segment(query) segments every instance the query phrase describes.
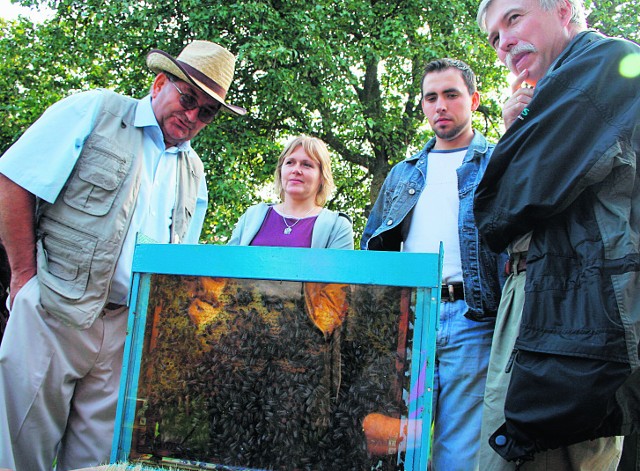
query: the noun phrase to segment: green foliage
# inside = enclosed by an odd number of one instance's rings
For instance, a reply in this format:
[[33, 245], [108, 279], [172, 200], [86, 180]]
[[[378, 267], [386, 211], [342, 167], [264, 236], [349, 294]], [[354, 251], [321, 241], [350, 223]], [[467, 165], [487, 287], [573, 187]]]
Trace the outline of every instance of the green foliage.
[[[51, 103], [72, 92], [99, 86], [142, 98], [153, 80], [145, 64], [146, 53], [156, 47], [176, 55], [190, 39], [211, 39], [230, 49], [237, 57], [236, 73], [229, 100], [250, 110], [245, 118], [220, 117], [202, 131], [193, 143], [206, 166], [211, 202], [201, 239], [224, 244], [238, 217], [248, 206], [269, 196], [274, 166], [285, 139], [298, 134], [312, 134], [326, 141], [332, 151], [337, 192], [327, 206], [348, 213], [354, 220], [356, 235], [362, 232], [367, 212], [391, 166], [422, 147], [430, 135], [418, 102], [423, 64], [440, 57], [455, 57], [467, 61], [478, 74], [483, 101], [473, 125], [496, 140], [500, 132], [500, 102], [505, 98], [506, 74], [475, 24], [477, 2], [468, 0], [439, 1], [405, 0], [320, 0], [308, 3], [282, 0], [197, 1], [101, 0], [22, 0], [23, 5], [48, 5], [57, 12], [53, 20], [35, 25], [24, 19], [8, 23], [0, 21], [0, 70], [0, 84], [3, 152]], [[638, 15], [635, 3], [624, 1], [594, 1], [589, 23], [611, 34], [638, 39]]]
[[587, 23], [589, 27], [603, 32], [611, 36], [621, 37], [629, 39], [635, 42], [640, 42], [640, 11], [636, 2], [612, 0], [587, 0], [585, 3], [588, 13]]

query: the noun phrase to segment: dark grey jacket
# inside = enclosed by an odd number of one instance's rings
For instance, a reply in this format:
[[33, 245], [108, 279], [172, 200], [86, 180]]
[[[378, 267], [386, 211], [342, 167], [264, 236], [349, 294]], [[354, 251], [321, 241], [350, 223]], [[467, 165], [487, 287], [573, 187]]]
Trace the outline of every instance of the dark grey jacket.
[[598, 437], [625, 434], [639, 425], [640, 403], [632, 396], [640, 377], [638, 349], [640, 338], [640, 169], [637, 162], [640, 149], [640, 75], [625, 72], [625, 60], [640, 53], [640, 47], [628, 41], [612, 39], [591, 31], [578, 34], [537, 85], [532, 101], [499, 142], [476, 193], [475, 216], [482, 235], [494, 250], [503, 250], [516, 236], [533, 231], [527, 262], [525, 304], [505, 410], [506, 424], [492, 438], [492, 446], [508, 460], [526, 459], [536, 452]]

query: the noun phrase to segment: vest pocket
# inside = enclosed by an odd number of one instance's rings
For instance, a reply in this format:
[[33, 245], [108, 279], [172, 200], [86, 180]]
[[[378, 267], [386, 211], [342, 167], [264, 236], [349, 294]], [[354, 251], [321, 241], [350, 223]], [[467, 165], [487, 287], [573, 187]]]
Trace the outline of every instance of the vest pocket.
[[91, 264], [96, 244], [96, 238], [50, 220], [42, 219], [41, 224], [41, 235], [37, 243], [38, 255], [38, 277], [41, 283], [56, 293], [68, 299], [76, 300], [82, 297], [86, 292]]
[[71, 207], [91, 215], [102, 216], [108, 213], [118, 193], [118, 189], [123, 181], [134, 157], [124, 158], [120, 156], [130, 156], [130, 153], [116, 147], [104, 137], [97, 135], [91, 137], [85, 145], [77, 165], [64, 193], [64, 201]]

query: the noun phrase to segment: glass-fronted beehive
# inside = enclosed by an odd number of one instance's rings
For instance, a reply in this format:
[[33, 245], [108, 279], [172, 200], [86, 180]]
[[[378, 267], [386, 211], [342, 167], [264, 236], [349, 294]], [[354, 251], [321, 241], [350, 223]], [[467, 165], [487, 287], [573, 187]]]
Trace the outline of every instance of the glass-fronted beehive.
[[187, 469], [366, 470], [425, 470], [429, 451], [433, 368], [441, 259], [438, 255], [261, 247], [138, 245], [135, 253], [132, 303], [112, 461], [140, 462], [153, 467], [171, 466]]

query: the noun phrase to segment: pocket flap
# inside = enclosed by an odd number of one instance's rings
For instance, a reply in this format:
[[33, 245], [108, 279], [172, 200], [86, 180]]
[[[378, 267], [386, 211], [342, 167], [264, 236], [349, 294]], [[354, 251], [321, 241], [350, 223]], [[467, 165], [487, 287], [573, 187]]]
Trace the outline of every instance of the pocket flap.
[[77, 300], [85, 294], [88, 282], [90, 268], [94, 251], [97, 243], [95, 238], [49, 220], [40, 225], [44, 230], [37, 243], [38, 253], [38, 276], [41, 282], [49, 288], [65, 298]]

